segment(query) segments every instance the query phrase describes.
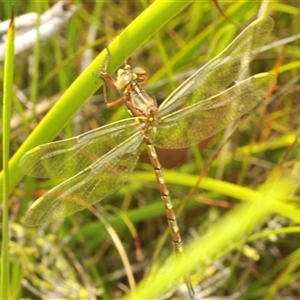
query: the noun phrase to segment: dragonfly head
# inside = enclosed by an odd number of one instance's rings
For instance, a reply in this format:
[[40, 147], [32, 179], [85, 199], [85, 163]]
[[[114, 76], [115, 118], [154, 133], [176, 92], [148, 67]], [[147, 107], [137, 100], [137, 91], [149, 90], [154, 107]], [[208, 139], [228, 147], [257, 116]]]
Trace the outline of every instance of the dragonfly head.
[[147, 77], [146, 71], [142, 68], [138, 67], [131, 68], [131, 65], [127, 64], [126, 64], [123, 69], [119, 69], [117, 75], [116, 86], [120, 91], [124, 91], [129, 90], [131, 85], [136, 84], [142, 85], [146, 81]]

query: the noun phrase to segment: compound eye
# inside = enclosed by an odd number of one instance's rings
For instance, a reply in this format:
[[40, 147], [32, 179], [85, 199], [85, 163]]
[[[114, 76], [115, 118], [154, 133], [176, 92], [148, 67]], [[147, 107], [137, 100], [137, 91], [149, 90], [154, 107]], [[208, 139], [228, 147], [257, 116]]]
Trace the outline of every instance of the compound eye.
[[146, 71], [143, 69], [139, 67], [135, 67], [132, 69], [132, 73], [135, 74], [134, 79], [138, 81], [136, 82], [143, 83], [146, 81], [147, 77]]
[[125, 70], [123, 69], [119, 69], [117, 72], [117, 77], [119, 78], [124, 74]]
[[118, 72], [117, 84], [117, 88], [121, 90], [125, 89], [128, 84], [132, 81], [132, 74], [122, 69], [119, 69]]

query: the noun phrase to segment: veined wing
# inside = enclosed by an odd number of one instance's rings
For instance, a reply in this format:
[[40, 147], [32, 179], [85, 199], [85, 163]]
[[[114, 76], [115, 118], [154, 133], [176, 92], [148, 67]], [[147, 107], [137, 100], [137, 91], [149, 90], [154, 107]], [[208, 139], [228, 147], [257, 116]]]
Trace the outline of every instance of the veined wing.
[[262, 46], [273, 29], [274, 25], [274, 20], [270, 17], [266, 16], [256, 20], [252, 23], [233, 40], [228, 47], [223, 50], [220, 54], [206, 64], [190, 77], [173, 92], [160, 106], [161, 116], [168, 114], [178, 109], [186, 107], [190, 105], [209, 98], [219, 93], [225, 89], [236, 80], [241, 72], [246, 69], [251, 61], [259, 51]]
[[189, 147], [192, 143], [197, 143], [213, 135], [233, 121], [238, 119], [243, 115], [248, 112], [263, 100], [268, 92], [276, 85], [276, 77], [269, 73], [261, 73], [247, 79], [217, 95], [206, 100], [177, 111], [166, 116], [161, 119], [161, 124], [152, 132], [151, 137], [154, 141], [154, 145], [163, 148], [169, 148], [173, 149]]
[[19, 165], [22, 172], [27, 175], [41, 178], [62, 177], [67, 177], [78, 173], [92, 164], [100, 158], [103, 155], [120, 144], [130, 136], [136, 132], [141, 130], [141, 123], [138, 123], [138, 118], [130, 118], [92, 130], [76, 137], [56, 142], [48, 143], [34, 148], [25, 154], [21, 159]]
[[126, 181], [128, 176], [134, 169], [138, 160], [141, 146], [143, 139], [143, 132], [137, 132], [118, 146], [100, 158], [90, 166], [71, 178], [65, 181], [45, 194], [32, 205], [27, 213], [25, 222], [27, 226], [35, 226], [62, 218], [84, 209], [98, 202], [105, 197], [112, 193]]

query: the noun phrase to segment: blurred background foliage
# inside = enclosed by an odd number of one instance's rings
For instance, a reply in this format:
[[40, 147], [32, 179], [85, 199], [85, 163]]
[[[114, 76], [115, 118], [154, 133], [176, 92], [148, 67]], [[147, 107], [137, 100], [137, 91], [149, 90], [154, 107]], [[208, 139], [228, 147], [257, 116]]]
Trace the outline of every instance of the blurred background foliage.
[[[163, 167], [170, 169], [165, 176], [175, 206], [186, 203], [178, 218], [187, 252], [187, 258], [197, 299], [216, 297], [220, 299], [297, 299], [300, 295], [299, 207], [299, 198], [297, 194], [299, 150], [299, 57], [300, 8], [297, 1], [194, 1], [152, 35], [131, 55], [134, 65], [143, 67], [148, 73], [147, 91], [161, 102], [186, 78], [224, 49], [243, 28], [262, 15], [271, 15], [275, 21], [275, 28], [265, 50], [257, 56], [248, 74], [271, 71], [278, 76], [278, 83], [274, 92], [258, 109], [237, 124], [237, 128], [223, 146], [226, 130], [190, 149], [158, 151]], [[167, 225], [152, 169], [147, 162], [146, 155], [142, 154], [138, 167], [126, 184], [95, 206], [96, 212], [85, 210], [63, 220], [36, 228], [24, 227], [24, 215], [34, 200], [59, 183], [59, 179], [43, 180], [25, 177], [14, 188], [10, 197], [10, 242], [11, 292], [12, 298], [44, 299], [118, 299], [125, 295], [153, 269], [158, 270], [167, 268], [168, 257], [172, 252], [171, 240], [165, 233]], [[56, 33], [16, 56], [14, 75], [14, 89], [15, 95], [11, 127], [11, 155], [15, 153], [59, 98], [92, 61], [118, 34], [151, 5], [151, 1], [137, 0], [133, 1], [75, 1], [65, 6], [67, 12], [71, 4], [78, 9], [71, 18], [60, 26]], [[71, 137], [129, 116], [123, 106], [107, 109], [103, 100], [103, 92], [100, 88], [81, 108], [55, 139]], [[26, 1], [15, 3], [15, 16], [31, 13], [42, 14], [54, 5], [54, 1]], [[163, 291], [157, 290], [156, 299], [187, 299], [186, 289], [180, 280], [171, 286], [162, 279]], [[1, 1], [0, 6], [1, 22], [10, 18], [11, 2]], [[144, 286], [144, 294], [153, 300], [151, 277]], [[201, 252], [191, 252], [202, 247], [208, 243], [207, 256], [199, 258]], [[138, 37], [128, 35], [128, 41], [122, 46], [126, 50]], [[275, 203], [270, 205], [269, 196], [259, 198], [271, 190]], [[110, 100], [119, 97], [117, 91], [109, 90]], [[262, 202], [251, 209], [247, 202]], [[100, 85], [90, 72], [90, 82]], [[122, 246], [114, 244], [115, 237], [119, 238]], [[59, 117], [63, 119], [67, 111], [61, 111]], [[206, 167], [207, 171], [203, 179], [200, 174]], [[112, 63], [121, 57], [111, 56]], [[286, 188], [286, 180], [293, 185]], [[4, 66], [1, 62], [1, 80]], [[240, 234], [234, 232], [244, 228]], [[200, 258], [204, 263], [198, 264]]]

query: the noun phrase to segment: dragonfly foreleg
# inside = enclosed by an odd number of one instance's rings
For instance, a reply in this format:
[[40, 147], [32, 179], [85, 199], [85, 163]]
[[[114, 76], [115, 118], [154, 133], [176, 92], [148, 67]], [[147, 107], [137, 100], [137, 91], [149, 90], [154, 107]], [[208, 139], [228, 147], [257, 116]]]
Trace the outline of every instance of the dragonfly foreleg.
[[109, 108], [119, 104], [124, 101], [126, 97], [124, 96], [121, 97], [113, 101], [109, 101], [108, 97], [106, 80], [110, 82], [116, 87], [117, 84], [115, 79], [109, 74], [105, 72], [101, 72], [100, 70], [100, 78], [104, 81], [103, 88], [103, 96], [106, 106]]

